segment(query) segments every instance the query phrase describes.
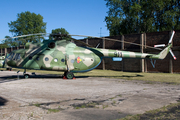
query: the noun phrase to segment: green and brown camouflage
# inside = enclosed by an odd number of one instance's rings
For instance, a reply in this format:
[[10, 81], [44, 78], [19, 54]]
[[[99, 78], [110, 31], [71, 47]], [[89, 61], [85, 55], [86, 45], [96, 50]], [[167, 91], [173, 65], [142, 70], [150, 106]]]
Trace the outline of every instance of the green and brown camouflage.
[[104, 57], [114, 57], [129, 58], [134, 58], [139, 59], [137, 58], [144, 59], [164, 59], [169, 52], [170, 48], [172, 45], [171, 43], [169, 46], [168, 46], [162, 51], [158, 54], [157, 55], [155, 54], [151, 54], [143, 53], [135, 52], [125, 51], [115, 50], [101, 49], [93, 48], [92, 51], [97, 52], [95, 51], [99, 51], [99, 56]]
[[69, 41], [65, 40], [56, 41], [52, 40], [44, 40], [43, 43], [27, 43], [25, 47], [25, 49], [22, 49], [16, 50], [10, 53], [6, 60], [6, 62], [9, 66], [19, 68], [29, 69], [44, 70], [64, 71], [77, 72], [86, 72], [91, 70], [95, 68], [100, 64], [101, 60], [105, 57], [113, 57], [130, 58], [151, 59], [164, 59], [168, 53], [170, 48], [173, 44], [170, 44], [163, 50], [158, 54], [152, 54], [133, 52], [117, 50], [104, 49], [85, 47], [80, 47], [73, 43]]

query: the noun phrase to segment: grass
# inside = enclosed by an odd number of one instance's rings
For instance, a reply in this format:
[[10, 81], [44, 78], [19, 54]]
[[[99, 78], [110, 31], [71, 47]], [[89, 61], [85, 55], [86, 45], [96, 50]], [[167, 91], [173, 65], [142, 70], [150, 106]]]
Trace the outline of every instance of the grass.
[[107, 108], [109, 106], [107, 105], [103, 105], [103, 109]]
[[32, 105], [35, 105], [33, 106], [40, 107], [40, 104], [38, 103]]
[[99, 77], [117, 78], [128, 80], [140, 80], [144, 81], [148, 84], [153, 84], [155, 82], [161, 82], [173, 84], [180, 84], [180, 74], [163, 73], [148, 73], [132, 72], [124, 72], [120, 71], [104, 70], [95, 70], [85, 73], [76, 73], [76, 76], [82, 76]]
[[176, 103], [174, 103], [167, 106], [165, 106], [161, 108], [154, 110], [148, 111], [143, 114], [139, 114], [125, 117], [126, 118], [118, 119], [121, 120], [170, 120], [168, 119], [175, 120], [179, 120], [180, 118], [180, 102]]
[[96, 108], [96, 104], [97, 105], [99, 104], [97, 103], [91, 102], [93, 103], [86, 103], [75, 105], [72, 106], [76, 109], [87, 108]]
[[48, 112], [53, 113], [51, 112], [55, 113], [61, 111], [58, 109], [48, 109]]

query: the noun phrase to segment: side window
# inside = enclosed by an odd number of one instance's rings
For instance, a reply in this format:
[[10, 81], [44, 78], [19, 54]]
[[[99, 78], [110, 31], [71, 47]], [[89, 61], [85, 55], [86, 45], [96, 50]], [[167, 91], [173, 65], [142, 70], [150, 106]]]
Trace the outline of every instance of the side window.
[[17, 58], [17, 60], [20, 60], [21, 54], [19, 54]]
[[13, 60], [20, 60], [20, 53], [17, 53], [14, 58]]
[[15, 58], [14, 56], [13, 60], [16, 60], [18, 54], [15, 54]]

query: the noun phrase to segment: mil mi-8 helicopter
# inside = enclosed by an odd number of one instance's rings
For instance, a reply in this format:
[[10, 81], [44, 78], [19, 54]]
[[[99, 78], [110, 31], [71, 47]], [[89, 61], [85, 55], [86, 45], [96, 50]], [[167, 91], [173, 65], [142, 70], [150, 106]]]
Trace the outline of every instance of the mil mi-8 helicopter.
[[[158, 54], [152, 54], [135, 52], [116, 50], [104, 49], [89, 47], [82, 47], [78, 46], [70, 40], [62, 40], [64, 39], [58, 40], [59, 39], [51, 40], [45, 40], [41, 43], [29, 43], [31, 42], [26, 43], [25, 48], [26, 49], [20, 49], [12, 51], [8, 56], [6, 56], [4, 64], [6, 64], [11, 67], [20, 68], [21, 68], [25, 69], [24, 73], [24, 77], [27, 78], [29, 77], [29, 74], [26, 74], [26, 69], [42, 70], [63, 71], [64, 73], [64, 77], [68, 79], [73, 79], [74, 77], [74, 73], [81, 72], [87, 72], [94, 69], [95, 68], [100, 64], [102, 59], [105, 57], [113, 57], [130, 58], [151, 59], [164, 59], [169, 52], [171, 53], [174, 59], [176, 59], [176, 58], [172, 52], [171, 48], [172, 44], [172, 40], [175, 32], [173, 30], [173, 32], [169, 41], [168, 45], [158, 45], [155, 47], [160, 47], [164, 46], [165, 48]], [[80, 36], [78, 35], [69, 35], [55, 34], [57, 35], [53, 35], [57, 38], [61, 38], [65, 36]], [[25, 37], [33, 35], [45, 34], [47, 33], [41, 33], [37, 34], [32, 34], [13, 37], [11, 38]], [[87, 46], [89, 46], [90, 45], [83, 43]], [[88, 37], [90, 36], [86, 36], [84, 37]], [[107, 39], [109, 38], [105, 38], [103, 39]], [[74, 38], [69, 38], [72, 39]], [[78, 41], [80, 40], [75, 40]]]

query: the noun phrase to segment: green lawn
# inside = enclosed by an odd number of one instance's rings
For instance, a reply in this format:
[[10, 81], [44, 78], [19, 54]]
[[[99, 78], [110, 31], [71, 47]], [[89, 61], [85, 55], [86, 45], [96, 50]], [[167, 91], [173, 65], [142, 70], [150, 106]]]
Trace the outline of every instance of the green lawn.
[[100, 77], [104, 77], [117, 78], [129, 80], [141, 80], [149, 82], [161, 82], [173, 84], [180, 84], [180, 74], [161, 73], [149, 73], [133, 72], [123, 72], [119, 71], [105, 70], [95, 70], [85, 73], [77, 73], [74, 75], [79, 76], [83, 76]]

